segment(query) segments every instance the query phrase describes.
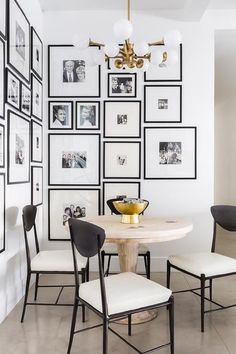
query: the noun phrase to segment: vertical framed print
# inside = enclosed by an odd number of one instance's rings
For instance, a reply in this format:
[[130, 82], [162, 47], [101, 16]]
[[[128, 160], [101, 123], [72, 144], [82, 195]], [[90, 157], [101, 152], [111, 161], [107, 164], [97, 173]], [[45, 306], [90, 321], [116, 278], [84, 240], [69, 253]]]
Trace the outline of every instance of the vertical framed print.
[[5, 167], [5, 126], [1, 124], [0, 125], [0, 167]]
[[119, 97], [121, 98], [136, 97], [136, 73], [108, 73], [108, 97]]
[[14, 0], [8, 0], [8, 20], [9, 18], [8, 27], [8, 63], [17, 73], [29, 83], [30, 79], [30, 26], [29, 22], [19, 4]]
[[30, 88], [29, 88], [23, 83], [21, 83], [21, 87], [20, 104], [20, 108], [21, 112], [25, 114], [30, 117], [31, 115], [31, 92]]
[[0, 253], [4, 251], [5, 249], [5, 193], [5, 175], [4, 173], [0, 173]]
[[42, 205], [43, 201], [43, 170], [42, 166], [31, 166], [31, 204], [37, 206]]
[[0, 10], [1, 8], [0, 15], [0, 36], [5, 39], [6, 39], [6, 26], [7, 20], [6, 22], [7, 15], [6, 0], [0, 0]]
[[31, 74], [31, 85], [32, 89], [31, 100], [31, 115], [35, 118], [41, 121], [42, 121], [43, 107], [43, 93], [42, 84], [39, 80], [35, 75]]
[[14, 73], [7, 69], [6, 71], [7, 73], [7, 80], [6, 99], [6, 103], [7, 103], [15, 108], [19, 110], [20, 108], [20, 81], [14, 74]]
[[0, 36], [0, 118], [4, 119], [5, 113], [4, 105], [5, 95], [4, 93], [5, 89], [5, 43]]
[[33, 120], [31, 120], [31, 161], [34, 162], [42, 162], [43, 158], [42, 159], [43, 151], [43, 145], [42, 141], [43, 137], [43, 129], [41, 125], [37, 122]]
[[49, 101], [48, 104], [48, 112], [49, 130], [53, 129], [54, 130], [69, 130], [73, 129], [73, 102], [71, 101]]
[[76, 129], [79, 130], [83, 130], [81, 129], [88, 130], [99, 130], [100, 128], [100, 102], [98, 101], [77, 101], [76, 104]]
[[40, 38], [37, 33], [33, 27], [31, 27], [31, 64], [33, 73], [41, 80], [42, 80], [43, 72], [43, 44]]

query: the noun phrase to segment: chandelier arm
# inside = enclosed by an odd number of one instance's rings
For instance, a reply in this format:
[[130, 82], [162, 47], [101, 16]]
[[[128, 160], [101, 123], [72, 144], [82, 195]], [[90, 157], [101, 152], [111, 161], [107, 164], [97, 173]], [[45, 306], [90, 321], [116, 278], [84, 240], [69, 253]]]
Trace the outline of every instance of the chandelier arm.
[[96, 42], [91, 40], [90, 38], [89, 40], [89, 47], [104, 47], [105, 45], [106, 44]]
[[164, 39], [161, 40], [156, 42], [148, 43], [149, 46], [153, 46], [164, 45]]

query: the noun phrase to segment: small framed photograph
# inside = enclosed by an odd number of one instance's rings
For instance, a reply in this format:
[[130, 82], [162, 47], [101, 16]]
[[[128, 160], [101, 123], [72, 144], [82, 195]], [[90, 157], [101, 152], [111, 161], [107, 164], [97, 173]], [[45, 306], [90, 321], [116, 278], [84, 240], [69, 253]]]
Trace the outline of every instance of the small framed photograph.
[[87, 130], [87, 129], [92, 130], [99, 130], [100, 128], [100, 102], [96, 101], [77, 101], [76, 104], [76, 129], [78, 130], [82, 129]]
[[104, 137], [109, 138], [114, 138], [112, 137], [121, 138], [141, 138], [141, 101], [104, 101]]
[[5, 194], [6, 196], [5, 187], [5, 173], [0, 173], [0, 253], [2, 253], [5, 249], [5, 213], [6, 207]]
[[49, 119], [49, 129], [57, 130], [66, 129], [73, 129], [73, 102], [71, 101], [49, 101], [48, 103]]
[[42, 159], [43, 151], [43, 146], [42, 142], [43, 134], [43, 129], [41, 125], [37, 122], [33, 120], [31, 120], [31, 161], [34, 162], [42, 162], [43, 158]]
[[0, 0], [0, 7], [1, 11], [0, 12], [0, 36], [5, 39], [6, 39], [6, 33], [7, 29], [6, 26], [7, 22], [6, 17], [7, 19], [7, 11], [6, 0]]
[[197, 134], [196, 127], [154, 127], [150, 128], [144, 128], [144, 179], [196, 179], [196, 158], [197, 154], [196, 149], [196, 136]]
[[100, 215], [100, 189], [49, 189], [48, 194], [48, 199], [49, 207], [48, 211], [49, 229], [49, 240], [55, 240], [60, 241], [70, 240], [70, 234], [68, 224], [68, 220], [71, 218], [76, 218], [76, 219], [95, 216]]
[[30, 117], [31, 115], [31, 92], [30, 88], [28, 88], [25, 84], [21, 83], [21, 99], [20, 108], [21, 112], [25, 114]]
[[68, 185], [95, 186], [100, 185], [100, 134], [84, 134], [49, 134], [49, 141], [48, 145], [49, 149], [49, 185], [61, 185], [65, 186]]
[[32, 99], [31, 106], [32, 116], [37, 119], [41, 121], [42, 121], [43, 107], [43, 93], [42, 84], [39, 80], [35, 75], [31, 74], [31, 81], [32, 93], [31, 97]]
[[136, 73], [108, 73], [108, 97], [117, 97], [121, 98], [136, 97]]
[[19, 110], [20, 108], [20, 81], [10, 70], [6, 69], [7, 71], [7, 83], [6, 98], [6, 102], [10, 105]]
[[120, 179], [125, 178], [129, 179], [140, 178], [141, 172], [140, 168], [140, 164], [141, 142], [112, 142], [104, 142], [104, 146], [103, 150], [104, 156], [103, 162], [104, 160], [103, 172], [104, 178], [115, 178]]
[[5, 126], [1, 124], [0, 125], [0, 167], [5, 167]]
[[12, 111], [9, 110], [8, 113], [8, 174], [8, 184], [26, 183], [30, 181], [30, 127], [30, 123], [28, 120]]
[[43, 72], [43, 44], [40, 38], [37, 33], [33, 27], [31, 27], [31, 60], [32, 70], [35, 75], [41, 80], [42, 80]]
[[5, 99], [5, 93], [4, 95], [5, 89], [5, 43], [0, 36], [0, 118], [4, 119], [5, 115], [4, 103]]
[[149, 86], [144, 86], [144, 123], [182, 123], [182, 86], [178, 85], [151, 85]]
[[18, 75], [23, 78], [29, 83], [30, 79], [30, 24], [28, 20], [23, 11], [19, 5], [15, 0], [8, 0], [8, 16], [9, 20], [8, 27], [8, 56], [8, 63], [11, 67], [15, 69]]
[[42, 166], [31, 166], [31, 204], [37, 206], [42, 205], [43, 201], [43, 170]]

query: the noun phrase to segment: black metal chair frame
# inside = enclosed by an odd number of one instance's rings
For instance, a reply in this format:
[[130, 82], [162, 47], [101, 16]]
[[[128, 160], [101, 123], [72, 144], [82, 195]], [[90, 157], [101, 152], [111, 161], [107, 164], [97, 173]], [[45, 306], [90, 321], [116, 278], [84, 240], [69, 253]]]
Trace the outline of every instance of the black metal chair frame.
[[[88, 330], [97, 328], [103, 326], [103, 354], [108, 354], [108, 329], [117, 336], [139, 354], [142, 354], [151, 352], [170, 346], [171, 354], [174, 354], [174, 299], [171, 295], [168, 301], [150, 306], [111, 315], [108, 314], [108, 308], [107, 303], [103, 268], [101, 254], [101, 249], [105, 240], [105, 234], [104, 230], [97, 226], [83, 221], [70, 219], [69, 223], [70, 225], [71, 240], [75, 272], [75, 299], [71, 327], [70, 336], [67, 354], [70, 354], [74, 335]], [[169, 342], [143, 352], [129, 342], [117, 332], [109, 326], [109, 324], [120, 319], [128, 317], [128, 335], [131, 336], [131, 318], [132, 314], [153, 309], [161, 308], [166, 306], [169, 311], [169, 326], [170, 340]], [[77, 271], [77, 265], [75, 253], [76, 248], [81, 255], [89, 258], [98, 254], [99, 278], [101, 289], [102, 313], [81, 298], [79, 295], [79, 279]], [[79, 301], [94, 312], [102, 319], [102, 323], [89, 327], [78, 330], [75, 330], [77, 310]], [[82, 222], [85, 225], [81, 225]]]
[[[193, 293], [201, 298], [201, 332], [204, 332], [205, 327], [204, 324], [204, 314], [208, 313], [231, 308], [236, 306], [236, 304], [225, 306], [213, 300], [213, 279], [234, 275], [236, 274], [236, 272], [234, 272], [223, 274], [218, 274], [214, 276], [205, 276], [205, 273], [198, 276], [174, 265], [173, 266], [168, 259], [167, 264], [167, 288], [170, 288], [170, 280], [171, 268], [173, 268], [191, 276], [200, 280], [200, 287], [196, 288], [182, 290], [173, 292], [173, 294], [180, 293], [189, 292]], [[213, 234], [212, 244], [211, 248], [211, 252], [214, 253], [216, 244], [217, 224], [227, 231], [236, 231], [236, 206], [219, 205], [211, 207], [211, 212], [214, 219]], [[205, 300], [219, 307], [213, 309], [205, 310]], [[209, 288], [209, 298], [205, 296], [205, 290]], [[206, 281], [209, 281], [209, 285], [206, 287]], [[230, 215], [226, 216], [229, 211]], [[231, 219], [231, 212], [233, 217]], [[221, 214], [223, 211], [223, 217]], [[200, 290], [200, 293], [196, 292]]]

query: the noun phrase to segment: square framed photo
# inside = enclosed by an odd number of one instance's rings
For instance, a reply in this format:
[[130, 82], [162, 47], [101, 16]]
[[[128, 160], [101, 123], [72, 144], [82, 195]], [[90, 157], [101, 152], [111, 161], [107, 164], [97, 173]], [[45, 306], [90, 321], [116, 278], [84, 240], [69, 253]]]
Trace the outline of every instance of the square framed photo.
[[89, 53], [78, 49], [71, 45], [48, 45], [48, 81], [49, 79], [48, 87], [48, 97], [72, 97], [76, 98], [81, 97], [100, 97], [100, 66], [89, 66]]
[[41, 166], [31, 166], [31, 204], [37, 206], [42, 205], [43, 201], [43, 167]]
[[5, 173], [0, 173], [0, 253], [4, 251], [5, 249], [5, 210], [6, 205], [5, 198], [6, 193], [5, 190]]
[[5, 126], [1, 124], [0, 125], [0, 167], [5, 167]]
[[99, 130], [100, 128], [100, 102], [96, 101], [77, 101], [76, 104], [76, 129], [78, 130], [82, 129], [87, 130], [87, 129], [92, 130]]
[[41, 121], [42, 121], [43, 109], [43, 90], [41, 81], [39, 81], [39, 80], [35, 75], [31, 74], [31, 85], [32, 89], [31, 100], [31, 115], [35, 118]]
[[8, 113], [8, 172], [8, 184], [26, 183], [30, 181], [30, 123], [28, 120], [12, 111], [9, 110]]
[[20, 81], [10, 70], [6, 69], [7, 76], [7, 80], [6, 99], [6, 103], [7, 103], [15, 108], [19, 110], [20, 108]]
[[61, 185], [65, 186], [69, 185], [94, 186], [100, 185], [100, 134], [87, 134], [49, 134], [49, 141], [48, 145], [49, 151], [48, 153], [49, 157], [49, 185]]
[[112, 138], [114, 137], [119, 138], [141, 138], [141, 101], [104, 101], [104, 138]]
[[5, 43], [0, 36], [0, 118], [4, 119], [5, 115], [4, 103], [5, 99], [5, 93], [4, 95], [5, 89]]
[[15, 0], [8, 0], [8, 16], [9, 20], [8, 27], [8, 63], [11, 67], [15, 69], [18, 75], [23, 78], [29, 83], [30, 79], [30, 24], [28, 20], [23, 11], [19, 5]]
[[40, 38], [37, 33], [33, 27], [31, 27], [31, 67], [34, 74], [41, 80], [42, 80], [43, 72], [43, 44]]
[[113, 178], [121, 179], [125, 178], [129, 179], [140, 178], [141, 174], [140, 162], [141, 144], [140, 142], [132, 142], [128, 141], [122, 142], [114, 142], [108, 141], [110, 142], [103, 142], [104, 146], [103, 151], [104, 155], [103, 176], [108, 179]]
[[196, 152], [197, 138], [197, 127], [153, 127], [151, 128], [144, 128], [144, 179], [196, 179], [197, 151]]
[[182, 85], [151, 85], [149, 86], [144, 86], [144, 123], [182, 123]]
[[21, 112], [25, 114], [30, 117], [31, 115], [31, 89], [27, 87], [24, 83], [21, 83], [21, 87], [20, 104], [20, 108]]
[[48, 212], [49, 228], [48, 232], [49, 236], [49, 240], [54, 240], [61, 241], [70, 240], [70, 236], [68, 224], [68, 220], [71, 218], [76, 218], [76, 219], [95, 216], [100, 215], [100, 189], [49, 189], [48, 194], [48, 203], [49, 207]]
[[34, 162], [42, 162], [43, 160], [43, 141], [42, 143], [43, 135], [43, 130], [42, 125], [41, 125], [37, 122], [33, 120], [31, 120], [31, 161]]
[[117, 97], [121, 98], [136, 97], [136, 73], [108, 73], [108, 97]]
[[[176, 64], [172, 65], [167, 65], [164, 63], [157, 65], [150, 65], [148, 69], [144, 74], [144, 81], [149, 82], [157, 82], [155, 81], [163, 82], [182, 81], [182, 45], [181, 43], [178, 49], [178, 60]], [[160, 49], [164, 52], [166, 51], [168, 54], [168, 51], [165, 47], [164, 45], [160, 45]]]
[[0, 15], [0, 36], [5, 39], [6, 39], [6, 33], [7, 29], [6, 27], [7, 19], [6, 21], [7, 15], [7, 11], [6, 0], [0, 0], [0, 10], [1, 8]]
[[48, 118], [49, 124], [49, 129], [57, 130], [66, 129], [64, 130], [69, 130], [73, 129], [73, 102], [71, 101], [49, 101], [48, 104], [49, 120]]

